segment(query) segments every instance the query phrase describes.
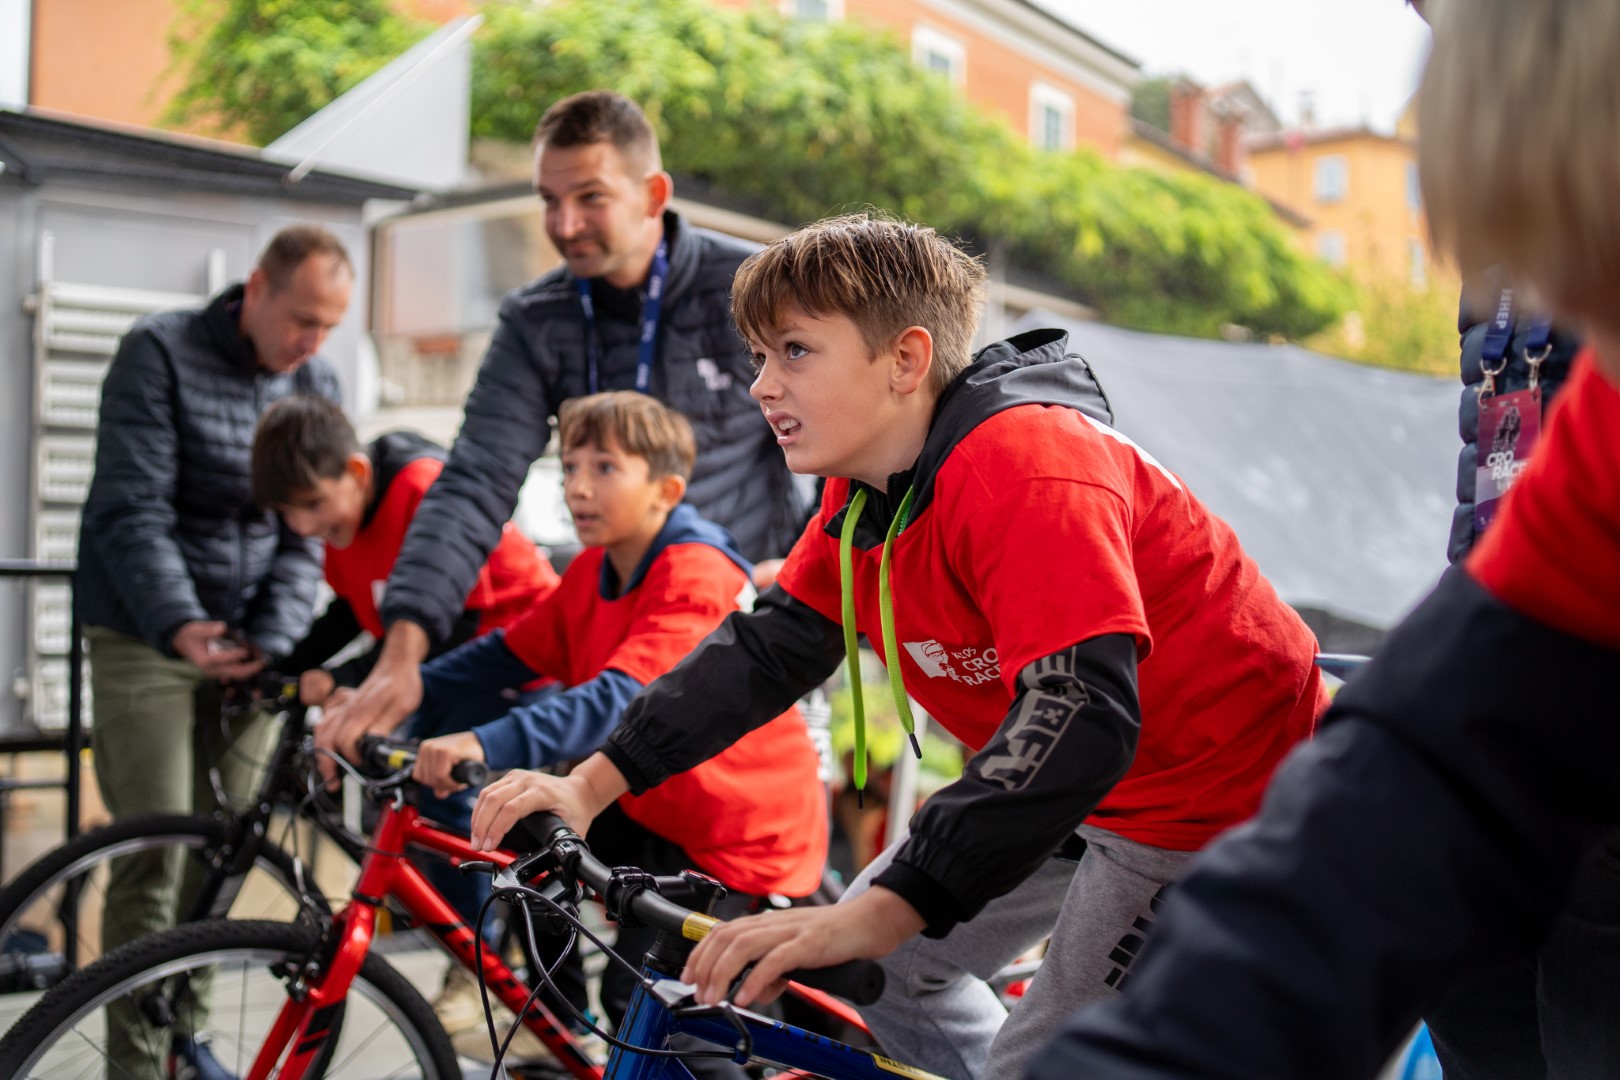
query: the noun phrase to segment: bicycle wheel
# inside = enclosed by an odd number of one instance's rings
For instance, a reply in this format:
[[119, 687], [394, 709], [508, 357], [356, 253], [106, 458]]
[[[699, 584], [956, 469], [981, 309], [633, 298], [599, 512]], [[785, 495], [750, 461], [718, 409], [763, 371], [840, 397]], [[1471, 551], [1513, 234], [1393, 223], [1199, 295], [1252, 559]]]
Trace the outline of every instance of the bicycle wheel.
[[[25, 1080], [103, 1075], [138, 1080], [169, 1077], [169, 1056], [176, 1039], [198, 1038], [232, 1076], [245, 1076], [286, 999], [287, 982], [317, 949], [320, 931], [304, 924], [258, 921], [213, 920], [182, 925], [122, 946], [47, 992], [0, 1041], [0, 1075]], [[375, 955], [368, 955], [346, 998], [321, 1063], [308, 1074], [334, 1080], [461, 1080], [454, 1052], [427, 1002], [399, 972]], [[187, 990], [194, 979], [208, 982], [207, 1001], [188, 1000]], [[121, 1028], [113, 1016], [129, 1016], [131, 1023]]]
[[[0, 948], [20, 953], [46, 953], [63, 959], [44, 968], [40, 981], [53, 982], [101, 956], [101, 920], [107, 898], [107, 883], [111, 860], [121, 856], [167, 849], [181, 852], [176, 858], [196, 860], [200, 871], [225, 840], [227, 824], [216, 816], [146, 815], [125, 819], [85, 833], [26, 867], [18, 877], [0, 890]], [[322, 915], [330, 914], [330, 906], [286, 851], [267, 840], [256, 857], [254, 869], [225, 885], [211, 915], [291, 921], [299, 914], [302, 885]], [[75, 950], [68, 949], [68, 914], [73, 915]]]

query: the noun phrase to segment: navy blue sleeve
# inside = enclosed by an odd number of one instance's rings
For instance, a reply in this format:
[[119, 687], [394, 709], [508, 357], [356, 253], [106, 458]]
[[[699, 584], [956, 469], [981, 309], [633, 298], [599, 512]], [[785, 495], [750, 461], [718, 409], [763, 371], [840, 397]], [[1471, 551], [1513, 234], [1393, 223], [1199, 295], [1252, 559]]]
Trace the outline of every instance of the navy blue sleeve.
[[585, 756], [596, 750], [617, 724], [626, 706], [642, 689], [641, 682], [610, 668], [589, 681], [532, 704], [515, 708], [497, 720], [473, 729], [484, 749], [486, 764], [497, 769], [538, 767]]
[[538, 678], [538, 674], [517, 658], [506, 645], [504, 631], [499, 629], [464, 644], [441, 655], [422, 666], [423, 710], [443, 706], [470, 694], [487, 692], [493, 689], [520, 687]]

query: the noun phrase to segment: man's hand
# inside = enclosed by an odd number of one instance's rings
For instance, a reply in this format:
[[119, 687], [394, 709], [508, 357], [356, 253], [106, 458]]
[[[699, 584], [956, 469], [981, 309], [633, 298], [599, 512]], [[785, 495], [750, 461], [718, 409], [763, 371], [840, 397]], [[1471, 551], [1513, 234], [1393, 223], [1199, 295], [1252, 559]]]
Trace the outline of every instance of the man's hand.
[[507, 833], [524, 817], [544, 811], [555, 813], [577, 833], [584, 837], [595, 818], [611, 803], [629, 790], [629, 784], [615, 766], [602, 753], [595, 753], [567, 776], [562, 777], [516, 769], [482, 790], [473, 811], [470, 833], [471, 843], [475, 850], [488, 851], [496, 848]]
[[472, 732], [461, 732], [424, 740], [419, 744], [417, 760], [412, 775], [417, 782], [431, 788], [436, 796], [443, 798], [468, 786], [450, 777], [452, 768], [463, 761], [487, 761], [482, 744]]
[[199, 620], [185, 623], [176, 631], [171, 643], [174, 652], [201, 670], [205, 675], [224, 681], [243, 680], [255, 675], [265, 667], [265, 660], [251, 644], [230, 638], [226, 623]]
[[331, 696], [335, 688], [335, 681], [331, 673], [323, 669], [315, 668], [302, 673], [299, 678], [300, 703], [307, 707], [324, 706]]
[[[390, 626], [383, 649], [373, 670], [352, 694], [335, 693], [325, 702], [322, 722], [315, 729], [316, 749], [332, 751], [352, 761], [357, 760], [359, 740], [366, 734], [391, 734], [420, 706], [422, 695], [420, 665], [430, 648], [426, 633], [417, 624], [401, 621]], [[317, 756], [318, 765], [329, 787], [336, 786], [336, 764], [324, 756]]]
[[730, 921], [715, 927], [694, 949], [680, 978], [696, 985], [697, 1002], [714, 1005], [724, 999], [732, 983], [749, 963], [755, 966], [732, 1000], [740, 1008], [775, 998], [786, 986], [786, 974], [797, 969], [826, 967], [854, 959], [878, 959], [894, 951], [902, 943], [925, 927], [924, 920], [907, 902], [888, 889], [875, 886], [852, 900], [825, 907], [796, 908]]

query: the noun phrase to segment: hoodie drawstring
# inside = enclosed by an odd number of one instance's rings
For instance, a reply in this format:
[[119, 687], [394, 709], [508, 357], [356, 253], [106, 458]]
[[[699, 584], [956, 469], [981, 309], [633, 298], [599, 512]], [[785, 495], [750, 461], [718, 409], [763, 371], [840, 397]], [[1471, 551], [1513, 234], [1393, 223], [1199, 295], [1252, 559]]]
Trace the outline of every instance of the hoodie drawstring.
[[[859, 806], [864, 804], [864, 789], [867, 777], [867, 757], [864, 700], [858, 652], [854, 594], [852, 549], [854, 532], [867, 501], [866, 488], [858, 488], [850, 503], [840, 535], [839, 558], [842, 620], [855, 730], [854, 778]], [[886, 535], [880, 557], [879, 596], [880, 628], [890, 685], [900, 721], [918, 758], [921, 754], [901, 670], [893, 608], [891, 544], [906, 526], [915, 488], [907, 488]]]

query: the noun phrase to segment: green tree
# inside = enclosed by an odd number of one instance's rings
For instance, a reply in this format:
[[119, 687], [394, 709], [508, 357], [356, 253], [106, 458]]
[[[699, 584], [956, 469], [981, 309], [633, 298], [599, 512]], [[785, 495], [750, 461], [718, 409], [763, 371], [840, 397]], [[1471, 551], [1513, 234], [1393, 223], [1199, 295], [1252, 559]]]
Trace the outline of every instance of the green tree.
[[1324, 328], [1343, 310], [1349, 295], [1342, 281], [1318, 261], [1300, 253], [1262, 199], [1215, 179], [1115, 167], [1090, 150], [1054, 154], [1035, 151], [1003, 122], [978, 112], [946, 79], [917, 67], [899, 40], [858, 23], [785, 19], [763, 4], [741, 12], [697, 0], [627, 0], [611, 5], [569, 0], [544, 5], [493, 0], [479, 38], [473, 90], [475, 135], [527, 142], [542, 110], [565, 95], [590, 87], [611, 87], [642, 103], [660, 133], [667, 167], [753, 201], [768, 215], [793, 224], [872, 205], [981, 245], [999, 241], [1011, 263], [1056, 277], [1113, 322], [1141, 328], [1214, 336], [1228, 323], [1294, 338]]
[[1456, 376], [1459, 345], [1457, 326], [1458, 286], [1448, 279], [1416, 287], [1399, 278], [1358, 280], [1352, 309], [1340, 322], [1305, 342], [1310, 348], [1370, 365], [1439, 376]]
[[164, 115], [166, 123], [201, 123], [220, 132], [238, 132], [260, 146], [273, 141], [414, 44], [427, 28], [399, 17], [388, 0], [183, 0], [169, 37], [171, 54], [184, 82]]

